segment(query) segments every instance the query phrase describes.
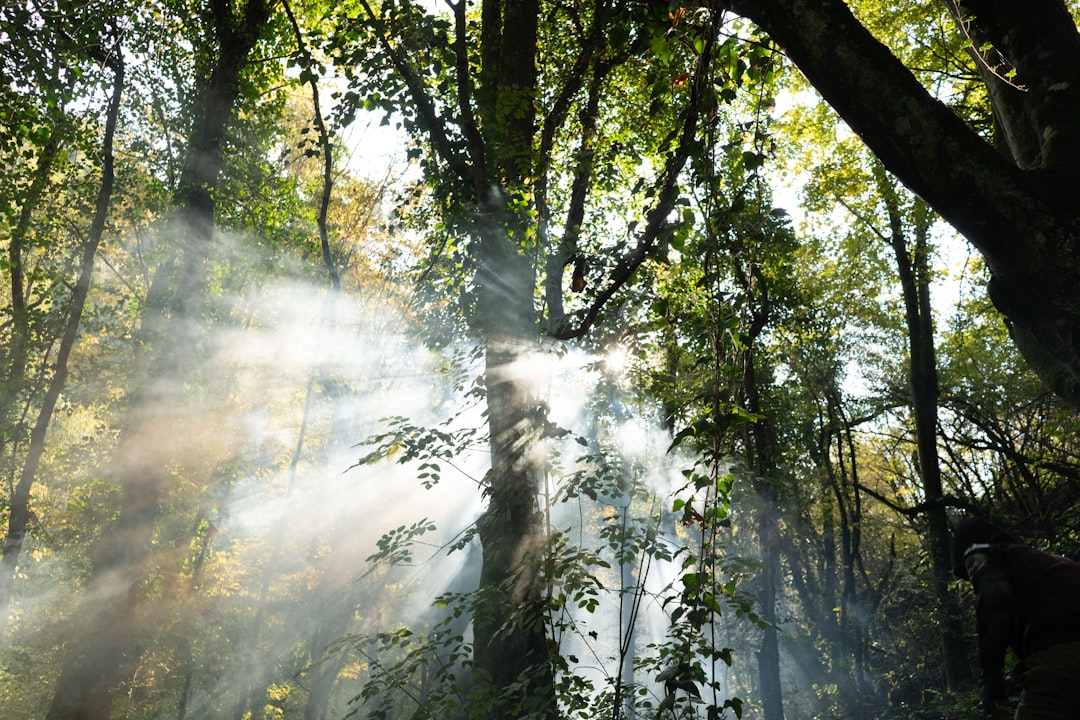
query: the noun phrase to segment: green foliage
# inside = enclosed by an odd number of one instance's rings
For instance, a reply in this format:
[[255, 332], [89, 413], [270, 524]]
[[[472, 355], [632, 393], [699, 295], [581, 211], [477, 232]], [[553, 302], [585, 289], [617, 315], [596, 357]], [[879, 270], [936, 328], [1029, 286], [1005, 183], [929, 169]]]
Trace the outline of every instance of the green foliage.
[[[547, 677], [561, 717], [717, 718], [761, 714], [758, 649], [772, 632], [784, 657], [783, 698], [789, 716], [915, 718], [974, 715], [976, 695], [943, 692], [939, 633], [913, 440], [902, 306], [887, 238], [891, 204], [903, 229], [930, 228], [940, 386], [938, 442], [948, 506], [995, 513], [1037, 544], [1075, 555], [1080, 549], [1080, 447], [1076, 414], [1047, 391], [1021, 360], [990, 301], [974, 290], [989, 277], [916, 201], [884, 175], [858, 139], [809, 93], [766, 36], [745, 21], [688, 3], [540, 3], [535, 86], [506, 87], [485, 64], [481, 4], [463, 5], [464, 34], [444, 8], [403, 0], [349, 3], [293, 3], [306, 52], [278, 3], [243, 74], [215, 201], [220, 238], [203, 258], [208, 283], [199, 321], [228, 332], [269, 329], [296, 308], [259, 305], [277, 279], [325, 283], [315, 220], [323, 179], [307, 84], [314, 79], [333, 100], [330, 250], [373, 331], [363, 341], [385, 355], [379, 376], [364, 384], [284, 366], [299, 348], [275, 346], [259, 378], [212, 341], [196, 349], [205, 366], [185, 378], [180, 438], [147, 432], [145, 447], [190, 441], [193, 453], [147, 470], [165, 479], [131, 626], [138, 628], [114, 711], [132, 717], [550, 717], [536, 682]], [[30, 504], [32, 513], [0, 653], [0, 703], [10, 716], [42, 717], [85, 606], [78, 601], [104, 533], [118, 527], [124, 492], [110, 477], [147, 336], [139, 330], [155, 274], [183, 235], [170, 225], [199, 98], [221, 49], [209, 41], [217, 7], [239, 12], [241, 3], [18, 3], [0, 7], [0, 234], [5, 242], [0, 308], [0, 520], [8, 520], [29, 434], [47, 386], [101, 178], [102, 113], [117, 57], [127, 70], [117, 141], [116, 186], [94, 282]], [[600, 353], [615, 344], [634, 355], [625, 377], [593, 365], [585, 398], [529, 399], [514, 429], [536, 487], [525, 503], [537, 532], [511, 554], [521, 565], [501, 584], [477, 591], [478, 524], [448, 538], [396, 471], [436, 497], [461, 476], [475, 495], [492, 500], [499, 476], [462, 473], [488, 441], [492, 378], [481, 376], [484, 288], [511, 276], [492, 271], [493, 256], [525, 280], [494, 309], [526, 318], [523, 347]], [[972, 46], [939, 5], [858, 1], [852, 11], [970, 126], [989, 138], [993, 122]], [[423, 396], [448, 422], [419, 419], [394, 406], [391, 418], [345, 417], [352, 396], [377, 398], [416, 369], [392, 353], [400, 331], [442, 351], [438, 379], [424, 378]], [[352, 152], [344, 129], [366, 114], [399, 129], [414, 170], [395, 188], [337, 172]], [[473, 662], [475, 620], [493, 619], [498, 639], [524, 627], [547, 640], [541, 663], [500, 686]], [[625, 424], [658, 422], [662, 439], [642, 450], [619, 438]], [[348, 475], [320, 461], [366, 436]], [[368, 362], [342, 330], [343, 365]], [[438, 572], [447, 555], [466, 569], [449, 581]], [[796, 179], [801, 193], [780, 198], [781, 173]], [[761, 599], [770, 572], [778, 578], [776, 602]], [[554, 421], [581, 400], [585, 419]], [[526, 583], [540, 603], [513, 603]], [[762, 531], [765, 510], [775, 511], [775, 536]], [[951, 589], [970, 615], [970, 592]]]
[[401, 526], [382, 535], [377, 542], [378, 552], [368, 557], [366, 562], [373, 563], [387, 563], [392, 565], [409, 564], [413, 557], [411, 546], [416, 539], [437, 529], [436, 525], [427, 519], [423, 519], [406, 526]]
[[[679, 718], [699, 707], [709, 717], [740, 716], [741, 702], [727, 695], [712, 666], [731, 663], [731, 649], [714, 647], [708, 631], [722, 615], [761, 623], [743, 587], [755, 565], [727, 555], [709, 539], [727, 514], [730, 475], [709, 479], [690, 469], [682, 473], [687, 483], [670, 502], [654, 495], [643, 480], [650, 467], [627, 459], [606, 441], [610, 406], [597, 394], [594, 440], [565, 436], [548, 451], [569, 452], [585, 443], [593, 451], [577, 457], [553, 484], [548, 516], [565, 517], [564, 507], [582, 520], [561, 528], [548, 526], [539, 555], [537, 582], [546, 588], [543, 617], [535, 617], [524, 605], [511, 612], [505, 623], [540, 623], [547, 628], [557, 700], [564, 716], [586, 718], [613, 712], [674, 712]], [[432, 606], [438, 613], [430, 626], [414, 625], [347, 640], [353, 648], [364, 648], [374, 670], [356, 700], [379, 717], [397, 717], [396, 713], [438, 716], [453, 713], [482, 714], [495, 707], [526, 717], [532, 713], [526, 679], [497, 690], [469, 665], [471, 639], [462, 630], [469, 619], [495, 611], [490, 600], [501, 593], [489, 590], [443, 593]], [[439, 429], [426, 429], [401, 417], [388, 420], [391, 429], [370, 439], [378, 448], [364, 459], [369, 462], [386, 457], [422, 469], [433, 454], [456, 466], [469, 441]], [[425, 520], [386, 532], [369, 562], [412, 563], [415, 542], [436, 529]], [[704, 545], [692, 553], [693, 540], [674, 532], [675, 522], [696, 507], [687, 527], [701, 529]], [[646, 631], [645, 614], [663, 616], [667, 631], [649, 640], [625, 640]], [[650, 577], [667, 566], [678, 572], [678, 586], [656, 588]], [[612, 648], [610, 623], [623, 624], [618, 645]], [[632, 681], [620, 669], [624, 664], [637, 669]], [[461, 550], [468, 540], [461, 540], [451, 550]], [[663, 506], [673, 501], [674, 513]]]

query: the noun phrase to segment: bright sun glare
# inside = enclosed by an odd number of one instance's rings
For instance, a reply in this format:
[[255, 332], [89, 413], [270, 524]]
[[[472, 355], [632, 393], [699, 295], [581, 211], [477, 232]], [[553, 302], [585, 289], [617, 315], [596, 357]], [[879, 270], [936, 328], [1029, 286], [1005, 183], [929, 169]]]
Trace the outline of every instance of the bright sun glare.
[[621, 376], [627, 371], [630, 363], [630, 356], [626, 348], [620, 345], [614, 345], [605, 355], [603, 361], [604, 367], [606, 371], [614, 375]]

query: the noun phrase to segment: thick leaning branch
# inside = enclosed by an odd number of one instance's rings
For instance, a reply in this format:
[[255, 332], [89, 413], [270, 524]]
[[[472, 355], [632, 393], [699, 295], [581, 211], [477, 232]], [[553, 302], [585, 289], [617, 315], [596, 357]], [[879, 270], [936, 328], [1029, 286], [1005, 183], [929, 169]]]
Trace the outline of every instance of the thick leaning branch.
[[[1030, 180], [962, 121], [952, 110], [930, 95], [909, 70], [855, 18], [842, 0], [731, 0], [730, 9], [754, 21], [777, 42], [808, 80], [880, 159], [887, 169], [926, 201], [983, 252], [992, 269], [1017, 262], [1030, 266], [1028, 260], [1013, 257], [1017, 241], [1011, 230], [1022, 215], [1032, 228], [1044, 225], [1048, 210]], [[1033, 277], [1036, 267], [1026, 268]]]
[[1080, 147], [1070, 129], [1080, 111], [1080, 51], [1080, 37], [1064, 4], [1059, 0], [1031, 0], [1021, 3], [1010, 0], [950, 0], [950, 6], [955, 2], [956, 15], [965, 14], [963, 21], [968, 23], [1004, 57], [1016, 72], [1012, 82], [1016, 84], [998, 89], [1020, 105], [1021, 117], [1013, 119], [1028, 124], [1030, 135], [1038, 145], [1034, 167], [1052, 167], [1071, 172], [1080, 160]]
[[[1080, 292], [1076, 287], [1080, 267], [1080, 217], [1069, 194], [1076, 180], [1072, 173], [1050, 168], [1023, 170], [989, 144], [919, 83], [909, 70], [854, 17], [843, 0], [730, 0], [727, 7], [757, 23], [779, 44], [817, 90], [859, 136], [892, 174], [916, 193], [978, 249], [995, 277], [989, 288], [992, 301], [1008, 317], [1013, 338], [1029, 363], [1057, 394], [1080, 406]], [[1069, 141], [1078, 142], [1074, 130]]]

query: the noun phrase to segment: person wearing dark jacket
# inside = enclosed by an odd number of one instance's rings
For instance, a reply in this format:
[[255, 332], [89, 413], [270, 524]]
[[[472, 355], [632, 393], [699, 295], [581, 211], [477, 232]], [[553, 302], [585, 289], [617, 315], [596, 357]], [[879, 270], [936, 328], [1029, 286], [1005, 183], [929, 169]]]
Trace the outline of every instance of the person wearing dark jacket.
[[1080, 720], [1080, 563], [1026, 546], [988, 521], [976, 519], [963, 522], [955, 530], [953, 548], [953, 570], [957, 576], [972, 582], [976, 596], [976, 612], [980, 662], [983, 674], [982, 694], [984, 707], [994, 720], [1009, 719], [1004, 675], [1006, 649], [1011, 647], [1018, 660], [1017, 673], [1023, 688], [1015, 720]]

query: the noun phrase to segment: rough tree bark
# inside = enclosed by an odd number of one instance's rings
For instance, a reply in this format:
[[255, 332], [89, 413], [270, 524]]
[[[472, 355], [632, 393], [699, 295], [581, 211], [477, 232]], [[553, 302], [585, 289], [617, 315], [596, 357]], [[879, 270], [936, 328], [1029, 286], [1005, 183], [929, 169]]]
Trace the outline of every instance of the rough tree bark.
[[476, 175], [475, 189], [478, 211], [479, 258], [476, 327], [485, 344], [485, 377], [491, 468], [488, 477], [488, 505], [478, 525], [482, 556], [477, 612], [474, 618], [474, 667], [499, 692], [521, 686], [518, 696], [496, 704], [491, 717], [500, 717], [513, 708], [517, 715], [556, 717], [552, 672], [547, 653], [544, 593], [536, 576], [542, 553], [536, 503], [540, 471], [529, 446], [538, 439], [538, 421], [526, 378], [520, 375], [520, 358], [536, 345], [537, 331], [533, 307], [535, 271], [519, 246], [527, 228], [523, 218], [515, 217], [503, 192], [516, 190], [532, 171], [532, 145], [535, 121], [534, 101], [539, 3], [535, 0], [501, 3], [497, 0], [485, 0], [481, 11], [484, 22], [479, 116], [489, 120], [484, 145], [494, 165], [488, 173]]
[[226, 126], [239, 93], [240, 74], [270, 14], [271, 0], [249, 0], [239, 12], [229, 0], [211, 2], [213, 27], [208, 34], [216, 60], [196, 100], [197, 119], [191, 130], [178, 195], [177, 223], [181, 244], [176, 255], [157, 270], [149, 292], [141, 329], [149, 352], [115, 455], [112, 472], [121, 494], [120, 516], [106, 530], [92, 554], [93, 568], [87, 593], [88, 605], [81, 635], [69, 643], [48, 716], [48, 720], [108, 720], [128, 663], [139, 655], [138, 622], [143, 574], [152, 553], [152, 540], [158, 501], [170, 483], [170, 463], [188, 452], [180, 425], [185, 375], [189, 371], [196, 340], [197, 308], [212, 239], [215, 191], [223, 161]]
[[1002, 136], [997, 149], [930, 94], [886, 47], [876, 40], [840, 0], [730, 0], [729, 8], [761, 25], [886, 167], [980, 250], [993, 276], [989, 289], [991, 299], [1006, 318], [1015, 342], [1031, 366], [1059, 396], [1080, 405], [1080, 210], [1073, 195], [1080, 167], [1080, 125], [1074, 121], [1080, 112], [1080, 36], [1061, 0], [1039, 0], [1022, 4], [1003, 0], [971, 0], [957, 4], [971, 35], [986, 38], [1003, 61], [1016, 70], [1014, 87], [992, 87], [990, 94]]

